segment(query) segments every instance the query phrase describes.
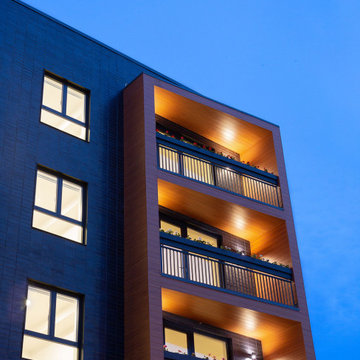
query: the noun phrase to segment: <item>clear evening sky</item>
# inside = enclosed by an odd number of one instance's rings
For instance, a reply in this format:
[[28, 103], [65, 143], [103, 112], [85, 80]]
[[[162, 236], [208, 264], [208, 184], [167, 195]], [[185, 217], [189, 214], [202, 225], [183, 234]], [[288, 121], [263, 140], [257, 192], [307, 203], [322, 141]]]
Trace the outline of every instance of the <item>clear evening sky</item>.
[[235, 0], [231, 1], [195, 0], [153, 0], [149, 1], [95, 0], [26, 0], [29, 4], [105, 43], [204, 95], [279, 125], [281, 130], [295, 221], [317, 360], [353, 359], [357, 356], [360, 336], [360, 120], [360, 0]]

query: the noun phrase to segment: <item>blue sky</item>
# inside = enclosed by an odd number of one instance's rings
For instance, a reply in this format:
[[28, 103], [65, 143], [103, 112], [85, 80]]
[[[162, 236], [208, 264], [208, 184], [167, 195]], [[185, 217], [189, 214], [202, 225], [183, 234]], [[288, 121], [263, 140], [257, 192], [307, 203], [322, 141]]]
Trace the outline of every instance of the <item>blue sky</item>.
[[300, 1], [238, 0], [221, 2], [210, 0], [153, 1], [87, 0], [70, 1], [26, 0], [30, 4], [209, 97], [280, 125], [310, 314], [317, 360], [352, 359], [360, 339], [360, 210], [360, 164], [360, 70], [360, 2], [356, 0], [334, 0]]

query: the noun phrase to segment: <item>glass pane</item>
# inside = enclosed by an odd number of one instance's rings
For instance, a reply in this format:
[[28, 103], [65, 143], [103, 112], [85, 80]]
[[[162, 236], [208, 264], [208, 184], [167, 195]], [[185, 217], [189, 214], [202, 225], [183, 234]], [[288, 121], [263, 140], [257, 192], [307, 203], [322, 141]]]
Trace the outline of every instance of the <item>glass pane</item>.
[[27, 299], [26, 316], [25, 325], [25, 329], [44, 334], [48, 334], [49, 328], [50, 302], [50, 291], [45, 290], [37, 287], [29, 286], [28, 288]]
[[35, 199], [35, 205], [48, 210], [56, 212], [57, 190], [57, 178], [54, 176], [44, 172], [38, 169], [37, 174], [36, 186]]
[[84, 123], [85, 123], [85, 100], [86, 98], [84, 93], [69, 87], [68, 87], [67, 91], [67, 95], [66, 114], [67, 115]]
[[185, 333], [167, 328], [164, 329], [165, 337], [165, 347], [166, 351], [185, 354], [188, 354], [187, 336], [186, 333]]
[[180, 236], [181, 232], [181, 228], [178, 226], [172, 224], [168, 222], [161, 220], [160, 223], [160, 228], [166, 232], [176, 235]]
[[50, 78], [45, 76], [44, 78], [43, 99], [43, 105], [44, 105], [57, 111], [61, 112], [62, 110], [62, 95], [63, 87], [61, 83]]
[[191, 228], [187, 228], [187, 235], [191, 237], [192, 239], [201, 240], [206, 242], [211, 245], [215, 247], [218, 247], [217, 240], [217, 238], [213, 236], [210, 236], [204, 233]]
[[78, 310], [78, 301], [76, 298], [59, 294], [58, 293], [56, 299], [55, 332], [55, 336], [60, 338], [72, 341], [77, 341]]
[[78, 360], [78, 349], [75, 347], [49, 341], [26, 335], [24, 335], [23, 347], [22, 352], [22, 358], [34, 360]]
[[42, 108], [41, 113], [41, 122], [53, 127], [59, 130], [84, 140], [86, 139], [86, 128], [69, 120], [67, 120], [62, 117], [52, 113]]
[[208, 356], [210, 360], [215, 359], [223, 359], [227, 360], [227, 351], [226, 342], [218, 339], [203, 335], [194, 332], [194, 338], [195, 356], [201, 358]]
[[61, 210], [61, 214], [70, 218], [80, 221], [82, 220], [82, 188], [81, 186], [71, 182], [64, 180], [63, 179]]
[[54, 216], [51, 216], [36, 210], [34, 210], [33, 215], [33, 227], [37, 228], [44, 231], [60, 236], [73, 241], [80, 243], [82, 242], [82, 234], [83, 230], [82, 226], [60, 219]]

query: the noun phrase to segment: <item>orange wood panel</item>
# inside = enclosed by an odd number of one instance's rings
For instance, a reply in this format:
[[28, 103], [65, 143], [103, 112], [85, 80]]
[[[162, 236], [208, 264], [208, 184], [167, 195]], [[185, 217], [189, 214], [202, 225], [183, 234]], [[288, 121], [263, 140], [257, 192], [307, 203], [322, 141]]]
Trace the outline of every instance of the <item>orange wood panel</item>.
[[230, 149], [240, 154], [245, 160], [264, 167], [277, 174], [277, 167], [274, 147], [271, 131], [226, 113], [205, 105], [199, 103], [159, 87], [155, 86], [154, 90], [155, 94], [155, 112], [159, 115]]
[[156, 286], [160, 273], [160, 260], [158, 244], [159, 235], [158, 224], [157, 202], [157, 178], [155, 133], [154, 124], [150, 122], [154, 117], [153, 94], [146, 96], [144, 89], [146, 85], [141, 75], [124, 90], [124, 237], [124, 302], [125, 356], [127, 360], [144, 359], [150, 359], [157, 360], [163, 356], [162, 345], [162, 326], [161, 293], [160, 286]]
[[[148, 300], [149, 301], [147, 273], [148, 273], [146, 235], [146, 199], [145, 176], [145, 143], [143, 85], [141, 79], [138, 79], [124, 91], [124, 151], [125, 155], [124, 169], [125, 173], [124, 184], [125, 230], [124, 242], [125, 314], [125, 352], [129, 360], [135, 358], [134, 347], [139, 346], [138, 352], [146, 357], [150, 353]], [[135, 218], [138, 224], [134, 229], [133, 222]], [[134, 283], [138, 284], [136, 288], [132, 287]]]
[[306, 360], [304, 344], [301, 327], [301, 323], [261, 312], [239, 307], [200, 297], [163, 288], [162, 291], [162, 309], [165, 311], [237, 333], [257, 339], [261, 341], [265, 360]]

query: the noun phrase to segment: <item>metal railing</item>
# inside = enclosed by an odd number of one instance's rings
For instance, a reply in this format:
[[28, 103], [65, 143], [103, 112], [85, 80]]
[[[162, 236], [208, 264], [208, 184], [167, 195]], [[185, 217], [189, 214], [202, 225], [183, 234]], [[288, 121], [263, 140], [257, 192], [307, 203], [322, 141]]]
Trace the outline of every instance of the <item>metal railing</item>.
[[283, 207], [282, 203], [280, 187], [271, 183], [228, 167], [222, 166], [211, 161], [203, 159], [185, 152], [160, 144], [158, 144], [158, 164], [161, 169], [169, 171], [222, 189], [277, 207]]
[[200, 255], [190, 251], [162, 244], [161, 245], [161, 268], [162, 274], [207, 286], [224, 289], [228, 291], [246, 295], [256, 298], [265, 300], [269, 302], [295, 307], [297, 306], [297, 301], [294, 282], [290, 280], [276, 276], [271, 275], [226, 261], [206, 256]]

